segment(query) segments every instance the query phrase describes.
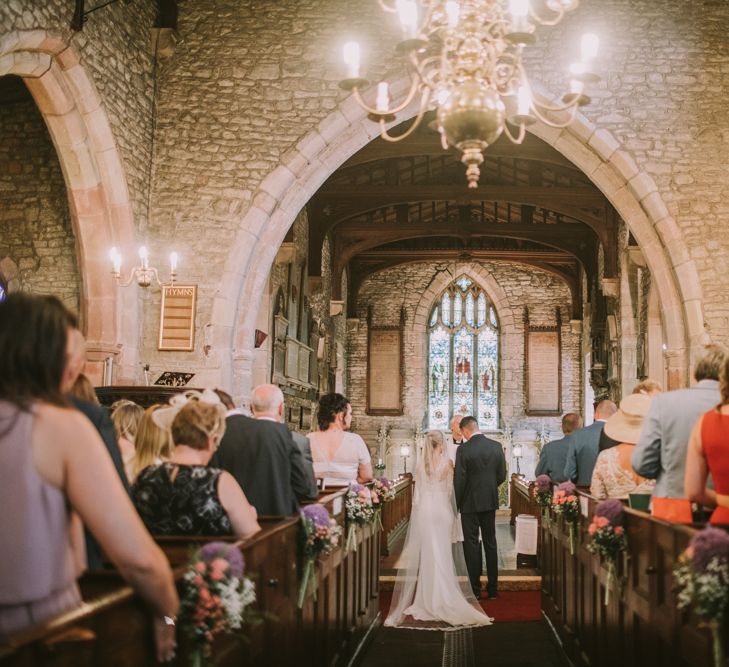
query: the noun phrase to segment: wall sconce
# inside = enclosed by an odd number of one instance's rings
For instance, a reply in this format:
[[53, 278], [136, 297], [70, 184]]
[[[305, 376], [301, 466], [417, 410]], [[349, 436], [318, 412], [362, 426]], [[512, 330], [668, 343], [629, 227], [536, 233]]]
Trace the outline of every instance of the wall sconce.
[[403, 474], [407, 474], [407, 458], [410, 454], [410, 447], [407, 445], [402, 445], [400, 448], [400, 455], [402, 456], [403, 460], [404, 471]]
[[[121, 280], [121, 269], [122, 257], [116, 247], [112, 247], [109, 254], [112, 265], [112, 274], [119, 285], [123, 287], [129, 286], [134, 279], [139, 286], [145, 288], [151, 286], [153, 279], [160, 288], [164, 283], [160, 281], [158, 269], [149, 265], [149, 254], [146, 246], [140, 246], [139, 251], [140, 265], [133, 267], [130, 272], [126, 280]], [[170, 275], [168, 285], [175, 285], [177, 275], [178, 253], [173, 251], [169, 255], [170, 267]]]

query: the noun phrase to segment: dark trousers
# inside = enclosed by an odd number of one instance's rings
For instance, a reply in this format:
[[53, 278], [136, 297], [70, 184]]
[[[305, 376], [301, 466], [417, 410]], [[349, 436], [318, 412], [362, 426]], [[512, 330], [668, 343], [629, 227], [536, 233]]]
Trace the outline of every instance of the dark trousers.
[[486, 567], [488, 580], [487, 591], [489, 595], [495, 595], [498, 590], [498, 557], [495, 526], [495, 510], [461, 514], [461, 520], [464, 537], [463, 549], [469, 578], [473, 592], [478, 597], [481, 591], [480, 578], [482, 570], [482, 562], [481, 547], [479, 541], [479, 527], [483, 539], [486, 558]]

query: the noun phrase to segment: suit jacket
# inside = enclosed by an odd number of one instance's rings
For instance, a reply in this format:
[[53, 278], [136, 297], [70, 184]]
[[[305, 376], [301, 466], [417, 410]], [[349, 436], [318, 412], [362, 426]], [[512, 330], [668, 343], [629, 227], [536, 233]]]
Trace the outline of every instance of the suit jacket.
[[307, 482], [303, 455], [292, 439], [291, 433], [284, 424], [267, 420], [261, 420], [239, 415], [231, 415], [226, 420], [226, 431], [216, 452], [208, 466], [226, 470], [234, 476], [242, 488], [248, 500], [256, 509], [259, 515], [286, 516], [297, 513], [298, 501], [315, 497], [310, 491]]
[[[99, 433], [125, 489], [129, 494], [129, 486], [124, 467], [113, 424], [108, 411], [105, 407], [72, 397], [71, 401], [75, 408], [84, 414], [91, 422]], [[90, 569], [98, 569], [103, 567], [103, 560], [100, 546], [92, 534], [85, 528], [85, 537], [88, 567]]]
[[566, 481], [565, 470], [571, 435], [566, 437], [549, 442], [542, 449], [537, 466], [535, 470], [535, 476], [545, 474], [549, 476], [553, 482], [558, 483]]
[[295, 431], [291, 431], [292, 438], [301, 452], [304, 459], [304, 470], [308, 487], [308, 496], [313, 498], [318, 495], [318, 491], [316, 479], [313, 466], [313, 459], [310, 446], [310, 442], [307, 436]]
[[499, 443], [486, 437], [482, 434], [477, 434], [457, 447], [454, 480], [454, 488], [457, 507], [461, 513], [470, 513], [494, 510], [499, 508], [498, 487], [506, 480], [506, 464], [503, 449]]
[[641, 435], [632, 455], [631, 463], [638, 474], [649, 479], [656, 479], [657, 483], [653, 495], [661, 497], [684, 498], [684, 476], [688, 442], [691, 431], [697, 419], [720, 402], [719, 383], [714, 380], [703, 380], [690, 388], [676, 390], [657, 395], [653, 399], [643, 425]]
[[599, 441], [605, 422], [597, 421], [589, 426], [575, 431], [570, 436], [569, 444], [564, 472], [565, 479], [573, 481], [577, 486], [590, 486], [593, 471], [599, 451]]

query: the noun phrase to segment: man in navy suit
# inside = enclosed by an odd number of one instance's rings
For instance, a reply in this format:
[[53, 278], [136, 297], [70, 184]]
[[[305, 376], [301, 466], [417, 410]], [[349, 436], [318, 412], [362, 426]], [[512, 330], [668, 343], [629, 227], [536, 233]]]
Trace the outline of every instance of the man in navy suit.
[[562, 431], [566, 437], [547, 443], [542, 449], [537, 466], [535, 470], [535, 477], [546, 473], [555, 484], [566, 481], [564, 473], [570, 441], [569, 436], [575, 431], [582, 428], [582, 419], [580, 415], [576, 413], [566, 413], [562, 419]]
[[494, 440], [486, 438], [480, 431], [476, 417], [468, 416], [461, 419], [460, 428], [466, 441], [457, 448], [454, 478], [454, 490], [457, 507], [460, 512], [464, 538], [463, 547], [470, 583], [475, 596], [479, 599], [481, 592], [480, 578], [482, 570], [481, 548], [479, 542], [479, 528], [483, 538], [486, 557], [488, 599], [498, 596], [498, 558], [495, 528], [495, 515], [499, 506], [498, 487], [506, 480], [506, 465], [504, 453], [500, 444]]
[[600, 439], [606, 420], [617, 412], [617, 406], [612, 400], [602, 400], [595, 409], [595, 421], [590, 426], [574, 431], [571, 435], [564, 472], [565, 479], [573, 481], [577, 486], [590, 486], [593, 470], [598, 456]]

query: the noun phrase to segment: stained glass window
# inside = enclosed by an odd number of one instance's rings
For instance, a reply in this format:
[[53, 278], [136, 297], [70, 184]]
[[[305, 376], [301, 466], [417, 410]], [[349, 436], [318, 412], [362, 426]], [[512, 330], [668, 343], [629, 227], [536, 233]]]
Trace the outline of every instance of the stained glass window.
[[496, 430], [499, 425], [499, 335], [496, 312], [485, 293], [467, 276], [461, 276], [444, 291], [433, 306], [429, 320], [428, 377], [428, 428], [447, 430], [452, 416], [472, 414], [477, 417], [482, 430]]

